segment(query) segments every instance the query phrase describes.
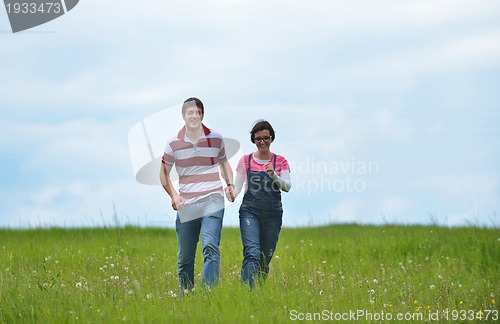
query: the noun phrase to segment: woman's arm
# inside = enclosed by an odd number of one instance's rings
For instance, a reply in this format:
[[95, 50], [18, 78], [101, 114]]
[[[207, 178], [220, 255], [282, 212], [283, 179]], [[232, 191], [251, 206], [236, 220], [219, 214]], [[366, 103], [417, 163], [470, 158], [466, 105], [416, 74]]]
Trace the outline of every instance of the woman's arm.
[[272, 176], [271, 177], [278, 186], [280, 190], [287, 192], [291, 189], [290, 171], [286, 170], [282, 170], [281, 172], [281, 176], [278, 176], [276, 172], [273, 172]]
[[236, 178], [235, 176], [234, 187], [235, 185], [234, 191], [235, 197], [237, 197], [241, 191], [244, 185], [245, 179], [245, 175], [239, 172], [236, 172]]

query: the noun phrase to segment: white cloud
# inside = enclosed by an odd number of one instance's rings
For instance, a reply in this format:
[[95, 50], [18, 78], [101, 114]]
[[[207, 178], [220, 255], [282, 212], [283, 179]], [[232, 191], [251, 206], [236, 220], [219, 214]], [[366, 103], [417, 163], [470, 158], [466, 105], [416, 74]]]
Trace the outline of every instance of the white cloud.
[[380, 207], [381, 213], [385, 215], [387, 221], [390, 222], [396, 220], [402, 216], [410, 212], [411, 208], [414, 207], [412, 201], [406, 197], [399, 195], [393, 195], [383, 199], [380, 203]]
[[[11, 217], [2, 218], [0, 226], [18, 227], [37, 226], [64, 226], [68, 227], [81, 226], [110, 226], [127, 224], [145, 226], [174, 226], [175, 214], [170, 205], [168, 196], [160, 186], [143, 186], [136, 183], [131, 179], [121, 180], [93, 182], [81, 182], [43, 186], [38, 191], [23, 195], [22, 199], [26, 203], [17, 207]], [[12, 195], [12, 199], [19, 199]]]
[[67, 185], [58, 184], [54, 185], [50, 185], [40, 191], [35, 192], [31, 199], [35, 204], [40, 205], [49, 205], [53, 204], [58, 197], [62, 195], [68, 195], [80, 197], [84, 194], [88, 193], [88, 184], [82, 183], [72, 183]]
[[120, 121], [106, 123], [85, 119], [51, 124], [47, 123], [18, 122], [2, 123], [3, 130], [9, 137], [4, 137], [2, 142], [0, 142], [2, 149], [10, 151], [26, 151], [24, 157], [19, 165], [31, 172], [46, 172], [41, 166], [53, 166], [52, 172], [64, 172], [69, 169], [74, 172], [91, 167], [99, 171], [97, 176], [102, 176], [103, 172], [120, 171], [129, 169], [130, 163], [127, 144], [126, 131], [127, 124]]
[[[431, 70], [451, 64], [460, 65], [467, 59], [488, 57], [494, 63], [498, 58], [498, 34], [483, 35], [480, 30], [473, 36], [460, 37], [453, 34], [442, 44], [432, 40], [405, 49], [401, 44], [412, 44], [412, 38], [421, 33], [432, 35], [436, 26], [457, 24], [490, 15], [500, 9], [494, 1], [480, 1], [473, 4], [467, 1], [429, 1], [414, 3], [395, 1], [366, 1], [342, 2], [318, 1], [311, 3], [286, 2], [270, 3], [258, 2], [178, 4], [159, 2], [145, 6], [132, 1], [121, 2], [119, 11], [113, 2], [105, 3], [86, 1], [54, 25], [69, 28], [73, 33], [49, 35], [44, 38], [27, 35], [23, 38], [8, 39], [3, 52], [10, 63], [3, 68], [11, 71], [9, 79], [2, 83], [2, 97], [11, 102], [25, 103], [25, 107], [33, 106], [29, 98], [20, 98], [15, 95], [20, 88], [30, 89], [32, 100], [43, 98], [44, 105], [64, 108], [76, 98], [89, 109], [112, 110], [119, 108], [116, 104], [162, 104], [194, 89], [198, 91], [241, 92], [262, 86], [263, 76], [268, 76], [270, 81], [279, 80], [285, 84], [290, 84], [289, 74], [282, 69], [292, 65], [324, 81], [313, 84], [349, 85], [363, 88], [364, 80], [368, 80], [371, 86], [385, 83], [373, 81], [381, 77], [401, 87], [408, 83], [404, 78], [426, 70]], [[33, 46], [45, 49], [66, 47], [69, 53], [90, 49], [101, 48], [83, 70], [69, 79], [51, 82], [43, 78], [15, 78], [16, 74], [29, 75], [33, 64], [42, 65], [55, 62], [40, 61], [32, 50]], [[365, 55], [373, 51], [369, 41], [366, 46], [359, 46], [374, 36], [382, 42], [393, 41], [383, 47], [386, 54]], [[408, 28], [407, 38], [391, 39], [391, 35], [400, 35]], [[356, 56], [355, 60], [346, 62], [342, 54]], [[59, 59], [69, 61], [69, 57], [58, 54]], [[309, 68], [324, 68], [312, 74]], [[149, 29], [148, 33], [139, 33], [140, 28]], [[18, 57], [23, 57], [22, 64], [16, 64]], [[318, 67], [312, 60], [322, 59]], [[90, 92], [93, 96], [81, 96]]]
[[367, 200], [360, 198], [346, 198], [338, 202], [335, 207], [331, 210], [332, 220], [339, 223], [366, 223], [371, 224], [376, 223], [380, 220], [378, 212], [376, 215], [367, 205]]
[[442, 51], [442, 59], [449, 64], [462, 65], [467, 62], [469, 67], [481, 67], [486, 68], [500, 65], [500, 30], [498, 30], [493, 32], [475, 35], [461, 39], [445, 47]]
[[455, 201], [455, 203], [470, 207], [481, 201], [488, 204], [494, 204], [497, 200], [496, 194], [500, 191], [500, 178], [495, 174], [478, 171], [475, 173], [465, 173], [461, 174], [451, 173], [435, 174], [422, 177], [416, 177], [411, 180], [410, 184], [422, 190], [431, 190], [443, 198]]

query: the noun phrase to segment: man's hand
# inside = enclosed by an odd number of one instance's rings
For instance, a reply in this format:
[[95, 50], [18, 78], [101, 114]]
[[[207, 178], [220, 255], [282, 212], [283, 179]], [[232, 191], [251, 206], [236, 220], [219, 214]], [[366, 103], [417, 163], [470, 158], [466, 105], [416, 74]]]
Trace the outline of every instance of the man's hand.
[[185, 201], [184, 198], [179, 195], [175, 195], [172, 199], [172, 208], [175, 210], [181, 210], [184, 206]]
[[235, 199], [234, 186], [230, 185], [231, 186], [227, 186], [225, 189], [226, 198], [231, 202], [234, 202]]

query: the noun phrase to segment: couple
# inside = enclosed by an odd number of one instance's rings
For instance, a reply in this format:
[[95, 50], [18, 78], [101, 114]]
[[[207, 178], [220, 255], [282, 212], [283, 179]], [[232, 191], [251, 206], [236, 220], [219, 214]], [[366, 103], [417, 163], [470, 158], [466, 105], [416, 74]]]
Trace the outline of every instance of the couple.
[[[176, 230], [178, 241], [178, 276], [181, 292], [194, 287], [194, 266], [196, 249], [201, 230], [202, 250], [204, 261], [202, 280], [202, 287], [212, 287], [218, 283], [220, 270], [220, 253], [219, 249], [224, 211], [224, 192], [228, 200], [233, 202], [244, 186], [245, 192], [239, 212], [241, 237], [243, 245], [243, 260], [241, 272], [242, 281], [253, 288], [256, 278], [266, 279], [269, 269], [269, 264], [277, 244], [282, 221], [281, 191], [289, 191], [291, 186], [289, 165], [285, 158], [270, 151], [270, 146], [275, 138], [275, 133], [271, 125], [266, 121], [258, 121], [251, 130], [251, 140], [256, 146], [256, 152], [241, 157], [236, 170], [236, 177], [234, 183], [232, 170], [226, 156], [223, 136], [203, 125], [204, 109], [203, 103], [197, 98], [189, 98], [182, 105], [182, 116], [186, 124], [174, 138], [168, 141], [162, 160], [160, 178], [163, 186], [171, 199], [172, 208], [177, 211]], [[170, 172], [174, 164], [179, 175], [179, 193], [175, 190], [170, 179]], [[226, 185], [224, 190], [219, 177], [219, 168]]]

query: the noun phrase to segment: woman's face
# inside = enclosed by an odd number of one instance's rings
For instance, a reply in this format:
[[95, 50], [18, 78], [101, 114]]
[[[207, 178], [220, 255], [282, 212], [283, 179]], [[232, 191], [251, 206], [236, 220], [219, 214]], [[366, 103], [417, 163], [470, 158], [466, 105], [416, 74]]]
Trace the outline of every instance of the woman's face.
[[255, 144], [258, 150], [263, 150], [261, 151], [269, 150], [272, 140], [269, 130], [261, 130], [263, 131], [259, 131], [254, 134]]

